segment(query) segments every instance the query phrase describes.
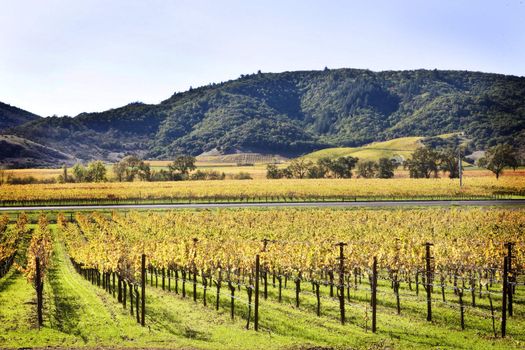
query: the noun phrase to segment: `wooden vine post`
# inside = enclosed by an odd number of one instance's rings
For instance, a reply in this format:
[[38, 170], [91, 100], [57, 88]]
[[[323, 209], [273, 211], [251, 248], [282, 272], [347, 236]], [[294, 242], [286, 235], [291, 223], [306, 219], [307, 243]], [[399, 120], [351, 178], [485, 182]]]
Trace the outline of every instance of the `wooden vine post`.
[[37, 295], [37, 311], [38, 325], [40, 328], [43, 324], [43, 317], [42, 313], [43, 305], [43, 298], [42, 294], [43, 290], [43, 284], [41, 278], [41, 273], [40, 258], [36, 256], [35, 261], [36, 265], [35, 286], [36, 291]]
[[198, 238], [193, 238], [194, 249], [194, 253], [192, 263], [193, 284], [193, 301], [196, 302], [197, 300], [197, 270], [195, 261], [197, 256], [197, 246]]
[[317, 316], [321, 316], [321, 312], [320, 295], [320, 287], [319, 282], [316, 282], [315, 285], [315, 293], [317, 301]]
[[256, 255], [255, 274], [255, 300], [254, 321], [254, 327], [255, 331], [258, 331], [259, 311], [259, 289], [260, 267], [260, 258], [259, 254]]
[[464, 292], [463, 288], [459, 288], [458, 291], [459, 302], [460, 310], [460, 317], [461, 329], [464, 330], [465, 328], [464, 312], [463, 293]]
[[344, 248], [347, 244], [343, 242], [339, 242], [339, 243], [335, 245], [339, 247], [339, 257], [337, 258], [339, 261], [339, 284], [338, 288], [339, 292], [338, 294], [340, 307], [340, 312], [341, 324], [345, 325], [345, 314], [344, 281], [344, 259], [345, 261], [344, 252]]
[[507, 262], [508, 266], [507, 271], [508, 275], [508, 282], [509, 286], [507, 287], [508, 301], [508, 314], [509, 316], [513, 316], [513, 294], [514, 290], [513, 286], [511, 282], [514, 282], [512, 272], [512, 250], [514, 243], [512, 242], [508, 242], [504, 245], [507, 247]]
[[432, 304], [431, 300], [432, 284], [431, 258], [432, 259], [430, 252], [430, 248], [433, 244], [428, 242], [424, 244], [426, 249], [426, 253], [425, 257], [426, 263], [426, 279], [425, 283], [427, 299], [427, 321], [432, 321]]
[[165, 290], [165, 284], [166, 274], [165, 267], [162, 267], [162, 290]]
[[122, 279], [122, 298], [123, 308], [126, 309], [127, 307], [127, 291], [127, 287], [125, 279]]
[[122, 302], [122, 280], [120, 274], [118, 274], [118, 289], [117, 298], [118, 302]]
[[[268, 297], [268, 268], [266, 264], [264, 266], [263, 279], [264, 277], [264, 299], [266, 300]], [[266, 252], [267, 250], [267, 246], [270, 241], [268, 238], [264, 238], [263, 241], [263, 248], [262, 252]]]
[[141, 260], [141, 325], [145, 327], [145, 296], [146, 276], [146, 255], [142, 253]]
[[506, 335], [506, 328], [507, 306], [507, 300], [508, 278], [508, 256], [504, 256], [503, 273], [503, 278], [502, 285], [503, 283], [502, 290], [503, 288], [502, 295], [502, 308], [501, 329], [501, 335], [503, 339]]
[[375, 333], [376, 331], [376, 325], [377, 303], [377, 278], [378, 280], [377, 271], [377, 258], [375, 257], [373, 258], [372, 283], [372, 289], [371, 293], [372, 305], [372, 332]]
[[136, 313], [136, 317], [137, 323], [142, 324], [140, 309], [139, 304], [140, 304], [139, 297], [139, 287], [137, 286], [134, 287], [136, 305], [135, 308]]
[[[220, 291], [222, 283], [222, 269], [220, 264], [220, 262], [218, 266], [219, 274], [218, 278], [215, 282], [216, 286], [216, 308], [217, 312], [219, 310], [220, 302]], [[206, 290], [207, 289], [204, 289], [204, 294]]]
[[132, 284], [128, 282], [129, 289], [130, 301], [130, 315], [133, 316], [134, 314], [134, 307], [133, 289]]
[[228, 286], [230, 290], [231, 296], [230, 304], [231, 310], [231, 318], [233, 321], [234, 317], [234, 310], [235, 292], [235, 287], [229, 279], [228, 284]]

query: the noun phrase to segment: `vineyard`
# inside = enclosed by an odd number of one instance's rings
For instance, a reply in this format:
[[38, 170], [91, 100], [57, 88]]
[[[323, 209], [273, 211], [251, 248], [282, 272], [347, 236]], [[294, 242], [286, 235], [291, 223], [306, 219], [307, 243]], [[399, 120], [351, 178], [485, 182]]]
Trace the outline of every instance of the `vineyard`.
[[28, 223], [28, 217], [24, 214], [19, 216], [15, 225], [8, 227], [9, 218], [6, 216], [0, 217], [0, 278], [4, 277], [9, 271], [12, 265], [25, 276], [27, 282], [33, 286], [36, 292], [36, 306], [37, 324], [39, 327], [43, 325], [43, 300], [44, 280], [50, 263], [52, 251], [52, 242], [51, 231], [47, 219], [45, 215], [40, 215], [37, 226], [29, 230]]
[[[241, 347], [252, 341], [258, 344], [306, 344], [336, 346], [347, 344], [350, 333], [356, 348], [370, 342], [388, 346], [387, 339], [397, 338], [391, 346], [416, 347], [418, 334], [426, 334], [428, 344], [445, 344], [458, 349], [468, 334], [468, 348], [475, 346], [502, 348], [525, 346], [525, 212], [521, 210], [491, 209], [334, 210], [330, 209], [238, 210], [105, 213], [58, 215], [53, 244], [51, 238], [52, 226], [42, 214], [37, 225], [27, 225], [27, 216], [20, 215], [16, 224], [10, 226], [5, 215], [0, 222], [3, 267], [17, 251], [14, 264], [0, 282], [0, 305], [6, 279], [16, 281], [15, 274], [22, 274], [35, 293], [43, 290], [43, 297], [37, 298], [37, 310], [43, 309], [43, 331], [55, 331], [53, 327], [65, 321], [54, 321], [53, 310], [61, 307], [60, 294], [67, 294], [67, 287], [74, 279], [82, 279], [73, 290], [92, 304], [103, 299], [102, 309], [111, 307], [112, 319], [104, 321], [110, 328], [124, 322], [127, 338], [139, 333], [148, 346], [170, 346], [160, 339], [171, 339], [177, 343], [206, 348], [206, 342], [195, 341], [200, 335], [164, 333], [175, 306], [186, 311], [178, 322], [191, 325], [199, 316], [208, 319], [210, 330], [217, 319], [242, 335], [234, 341]], [[57, 345], [76, 344], [70, 334]], [[40, 281], [35, 284], [37, 256], [40, 261]], [[438, 338], [436, 334], [450, 333], [464, 336]], [[124, 346], [137, 346], [137, 341], [125, 339]], [[68, 281], [64, 287], [56, 288], [61, 277]], [[87, 298], [84, 293], [96, 293], [96, 302]], [[223, 347], [209, 339], [211, 348]], [[292, 329], [300, 324], [308, 330]], [[96, 337], [105, 337], [95, 328]], [[415, 333], [409, 330], [416, 323]], [[7, 315], [0, 310], [0, 318]]]
[[18, 235], [12, 234], [7, 234], [7, 232], [9, 221], [9, 216], [1, 216], [0, 221], [0, 278], [4, 276], [9, 270], [14, 260], [15, 255], [17, 248]]
[[508, 175], [497, 180], [491, 177], [475, 177], [465, 179], [464, 185], [460, 190], [459, 181], [442, 178], [438, 179], [296, 179], [274, 180], [257, 180], [193, 181], [171, 182], [93, 183], [64, 184], [5, 185], [0, 187], [0, 204], [4, 206], [31, 204], [86, 204], [152, 202], [160, 203], [195, 202], [222, 202], [257, 201], [261, 202], [286, 201], [353, 200], [373, 200], [491, 198], [497, 197], [512, 198], [525, 197], [525, 177]]

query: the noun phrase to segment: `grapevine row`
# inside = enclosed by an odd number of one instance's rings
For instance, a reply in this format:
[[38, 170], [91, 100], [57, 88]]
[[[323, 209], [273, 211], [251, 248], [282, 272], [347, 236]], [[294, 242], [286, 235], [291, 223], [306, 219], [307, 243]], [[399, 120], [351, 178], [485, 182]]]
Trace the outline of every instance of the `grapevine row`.
[[40, 215], [36, 226], [33, 230], [28, 228], [28, 217], [23, 213], [18, 216], [17, 222], [13, 225], [9, 225], [9, 218], [5, 216], [0, 217], [0, 278], [2, 278], [10, 269], [14, 263], [17, 269], [24, 274], [28, 282], [35, 288], [37, 305], [37, 318], [39, 327], [43, 324], [43, 293], [45, 277], [51, 261], [52, 247], [52, 236], [47, 217], [44, 215]]
[[[285, 286], [290, 279], [295, 285], [297, 307], [304, 283], [310, 283], [318, 304], [321, 297], [320, 287], [329, 287], [328, 298], [345, 298], [345, 289], [356, 288], [363, 277], [368, 278], [370, 286], [377, 286], [377, 279], [389, 282], [397, 297], [397, 308], [399, 312], [399, 284], [405, 283], [419, 295], [419, 287], [442, 290], [443, 303], [447, 303], [444, 290], [450, 287], [458, 297], [469, 291], [472, 298], [472, 307], [476, 307], [476, 297], [490, 296], [495, 287], [502, 285], [503, 272], [500, 264], [506, 252], [502, 244], [508, 241], [515, 242], [509, 284], [515, 294], [519, 273], [524, 270], [524, 245], [522, 232], [525, 222], [524, 212], [508, 210], [448, 210], [381, 211], [293, 210], [187, 212], [155, 213], [140, 214], [132, 212], [124, 216], [114, 213], [111, 219], [96, 213], [90, 216], [76, 214], [76, 223], [60, 223], [69, 253], [74, 262], [85, 271], [90, 269], [103, 276], [117, 276], [119, 286], [122, 280], [137, 286], [141, 277], [141, 255], [147, 254], [150, 280], [161, 272], [163, 289], [166, 280], [192, 284], [194, 300], [198, 283], [202, 285], [204, 293], [214, 285], [217, 291], [217, 304], [222, 284], [229, 287], [233, 303], [235, 287], [245, 286], [250, 308], [255, 287], [260, 281], [267, 299], [268, 277], [279, 282], [279, 302], [283, 278]], [[431, 239], [434, 243], [433, 252], [435, 259], [425, 267], [425, 242]], [[338, 261], [338, 250], [333, 244], [338, 242], [345, 244], [345, 258]], [[378, 262], [379, 273], [372, 273], [374, 256]], [[260, 256], [260, 269], [255, 268], [255, 256]], [[462, 311], [465, 306], [461, 298]]]

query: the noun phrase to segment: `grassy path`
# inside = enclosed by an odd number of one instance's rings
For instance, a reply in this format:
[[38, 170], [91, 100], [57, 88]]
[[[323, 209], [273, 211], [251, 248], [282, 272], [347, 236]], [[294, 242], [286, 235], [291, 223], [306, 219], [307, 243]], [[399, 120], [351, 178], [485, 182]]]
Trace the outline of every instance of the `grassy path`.
[[[13, 268], [0, 282], [0, 347], [42, 346], [51, 343], [56, 343], [57, 339], [60, 343], [73, 342], [76, 338], [52, 328], [48, 320], [49, 313], [46, 311], [46, 321], [44, 327], [39, 330], [37, 326], [36, 315], [36, 295], [32, 286], [28, 284], [24, 276]], [[45, 302], [47, 305], [47, 297]]]
[[139, 326], [103, 291], [95, 288], [76, 273], [65, 254], [63, 246], [57, 242], [55, 246], [54, 268], [49, 271], [48, 293], [52, 295], [52, 302], [53, 308], [51, 322], [52, 327], [70, 335], [74, 335], [77, 340], [77, 345], [110, 346], [119, 343], [125, 344], [137, 338], [149, 338], [146, 330]]
[[52, 268], [48, 272], [45, 284], [45, 297], [44, 326], [39, 331], [36, 326], [34, 301], [35, 297], [34, 289], [27, 282], [21, 274], [13, 270], [2, 281], [0, 285], [0, 322], [0, 332], [5, 335], [0, 341], [0, 346], [12, 347], [57, 346], [65, 345], [78, 347], [89, 346], [110, 346], [116, 343], [123, 344], [127, 341], [132, 341], [134, 337], [143, 337], [145, 330], [138, 326], [111, 301], [107, 300], [103, 292], [93, 288], [75, 272], [66, 257], [60, 244], [55, 244], [55, 249]]

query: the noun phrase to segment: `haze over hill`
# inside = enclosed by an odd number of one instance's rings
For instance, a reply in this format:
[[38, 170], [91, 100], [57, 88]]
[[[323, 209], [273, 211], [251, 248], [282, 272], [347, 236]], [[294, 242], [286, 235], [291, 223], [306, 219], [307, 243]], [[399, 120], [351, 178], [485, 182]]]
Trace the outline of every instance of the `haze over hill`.
[[[252, 152], [293, 156], [328, 147], [358, 146], [372, 142], [407, 136], [428, 136], [461, 131], [472, 143], [472, 149], [483, 149], [500, 141], [518, 146], [525, 144], [525, 78], [476, 72], [427, 70], [374, 72], [354, 69], [323, 70], [276, 73], [260, 73], [242, 76], [238, 79], [218, 84], [212, 84], [174, 95], [157, 105], [137, 103], [99, 113], [83, 113], [74, 118], [64, 117], [36, 118], [21, 125], [8, 125], [3, 127], [3, 134], [13, 134], [59, 151], [81, 160], [97, 159], [116, 160], [131, 152], [149, 158], [169, 159], [181, 153], [196, 155], [213, 150], [225, 154], [239, 152]], [[5, 125], [3, 113], [0, 119]]]

